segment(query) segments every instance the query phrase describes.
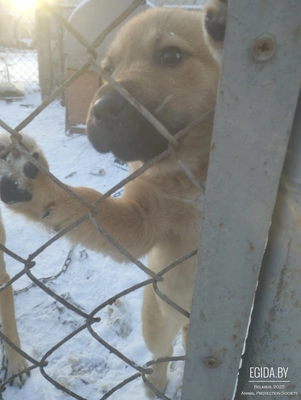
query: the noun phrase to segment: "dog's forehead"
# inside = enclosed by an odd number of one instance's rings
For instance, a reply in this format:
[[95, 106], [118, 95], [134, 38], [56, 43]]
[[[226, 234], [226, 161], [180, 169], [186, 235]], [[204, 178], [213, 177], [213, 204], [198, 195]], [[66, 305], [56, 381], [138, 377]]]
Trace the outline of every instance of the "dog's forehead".
[[160, 8], [149, 10], [135, 17], [131, 20], [119, 31], [108, 52], [109, 58], [123, 57], [126, 49], [132, 51], [126, 53], [132, 56], [139, 52], [140, 57], [145, 52], [151, 52], [155, 47], [172, 46], [189, 46], [199, 48], [204, 41], [202, 40], [203, 36], [201, 25], [201, 13], [196, 11], [189, 11], [181, 9], [175, 9]]

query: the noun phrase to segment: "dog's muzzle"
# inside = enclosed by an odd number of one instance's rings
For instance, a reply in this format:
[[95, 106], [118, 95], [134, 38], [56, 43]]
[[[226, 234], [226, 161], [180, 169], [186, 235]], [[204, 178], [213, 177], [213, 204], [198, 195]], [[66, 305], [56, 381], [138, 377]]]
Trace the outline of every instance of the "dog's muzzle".
[[98, 98], [91, 108], [87, 124], [87, 132], [89, 139], [96, 150], [102, 153], [111, 152], [119, 159], [126, 162], [139, 160], [146, 161], [166, 150], [168, 143], [166, 139], [154, 128], [152, 124], [148, 121], [124, 98], [118, 92], [111, 90], [105, 90], [102, 95], [102, 89], [100, 89]]

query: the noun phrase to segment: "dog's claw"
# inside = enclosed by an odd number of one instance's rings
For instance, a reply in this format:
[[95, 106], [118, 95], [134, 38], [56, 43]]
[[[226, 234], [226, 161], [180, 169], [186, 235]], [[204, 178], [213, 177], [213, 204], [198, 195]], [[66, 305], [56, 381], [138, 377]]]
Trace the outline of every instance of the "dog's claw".
[[31, 374], [27, 371], [21, 372], [23, 370], [28, 367], [24, 359], [22, 367], [20, 364], [18, 367], [18, 371], [8, 372], [7, 377], [6, 379], [9, 380], [10, 376], [12, 376], [18, 373], [18, 374], [20, 374], [10, 381], [9, 385], [12, 386], [16, 386], [20, 388], [22, 388], [24, 385], [27, 379], [30, 375]]
[[17, 382], [17, 386], [20, 388], [24, 385], [25, 381], [26, 378], [23, 378], [23, 375], [20, 375], [18, 378], [19, 382]]

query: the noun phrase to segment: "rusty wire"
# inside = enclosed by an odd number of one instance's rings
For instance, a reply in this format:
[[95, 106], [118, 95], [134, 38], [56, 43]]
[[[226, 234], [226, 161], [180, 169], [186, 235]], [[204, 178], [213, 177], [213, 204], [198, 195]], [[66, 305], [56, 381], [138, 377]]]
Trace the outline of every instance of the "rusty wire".
[[[202, 184], [183, 163], [174, 156], [174, 150], [178, 145], [178, 140], [190, 130], [212, 115], [215, 110], [211, 110], [194, 121], [190, 125], [173, 135], [144, 107], [126, 90], [95, 62], [96, 56], [96, 49], [110, 32], [130, 15], [139, 5], [144, 4], [145, 0], [134, 0], [130, 6], [104, 31], [91, 43], [87, 42], [85, 38], [60, 15], [53, 9], [52, 5], [45, 0], [45, 4], [54, 17], [58, 19], [87, 49], [87, 60], [76, 73], [67, 80], [45, 100], [26, 118], [15, 128], [8, 126], [4, 121], [0, 120], [0, 126], [11, 135], [12, 145], [0, 152], [0, 158], [5, 158], [10, 150], [14, 147], [38, 168], [44, 174], [76, 201], [83, 205], [87, 213], [57, 233], [26, 259], [19, 256], [0, 244], [0, 249], [23, 265], [23, 269], [0, 288], [0, 292], [24, 275], [28, 276], [32, 283], [27, 289], [35, 285], [57, 301], [83, 319], [82, 324], [45, 353], [40, 361], [33, 358], [16, 346], [0, 331], [0, 337], [25, 358], [33, 364], [18, 375], [33, 369], [39, 368], [42, 375], [58, 389], [76, 399], [87, 400], [66, 388], [46, 373], [45, 368], [52, 353], [72, 338], [84, 330], [88, 331], [94, 339], [136, 371], [133, 375], [121, 382], [106, 393], [100, 400], [107, 399], [118, 390], [139, 377], [153, 390], [156, 395], [162, 399], [171, 400], [160, 392], [148, 381], [147, 376], [152, 373], [151, 366], [157, 363], [173, 361], [184, 361], [186, 356], [176, 357], [166, 357], [151, 361], [143, 366], [138, 365], [108, 343], [95, 332], [91, 325], [101, 320], [95, 315], [107, 306], [114, 303], [118, 298], [148, 285], [152, 285], [157, 295], [184, 316], [189, 318], [189, 313], [177, 305], [158, 289], [158, 282], [163, 281], [166, 273], [186, 260], [197, 255], [197, 251], [195, 250], [173, 262], [156, 274], [148, 268], [139, 260], [128, 252], [101, 227], [95, 218], [99, 205], [116, 191], [142, 174], [149, 168], [170, 155], [178, 165], [198, 188], [201, 195], [205, 192]], [[168, 149], [158, 156], [147, 162], [140, 168], [99, 197], [93, 204], [89, 204], [58, 179], [54, 175], [29, 153], [22, 141], [22, 137], [19, 132], [26, 126], [68, 87], [92, 65], [100, 75], [147, 119], [169, 143]], [[57, 294], [46, 286], [48, 279], [37, 279], [33, 273], [36, 257], [52, 244], [80, 224], [87, 220], [91, 221], [98, 231], [102, 235], [126, 257], [134, 264], [148, 274], [149, 278], [115, 295], [98, 306], [89, 313], [87, 313]], [[3, 381], [0, 387], [0, 393], [5, 390], [5, 386], [15, 378]], [[62, 273], [63, 269], [56, 277]]]

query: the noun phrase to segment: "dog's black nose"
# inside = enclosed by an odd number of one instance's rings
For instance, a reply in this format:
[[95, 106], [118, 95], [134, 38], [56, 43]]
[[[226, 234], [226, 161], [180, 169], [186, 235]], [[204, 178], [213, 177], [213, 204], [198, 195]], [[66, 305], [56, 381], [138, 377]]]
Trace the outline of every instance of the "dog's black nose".
[[93, 109], [93, 113], [96, 119], [99, 121], [113, 120], [111, 121], [117, 120], [119, 116], [125, 105], [126, 101], [118, 92], [114, 93], [107, 94], [97, 100], [94, 104]]

